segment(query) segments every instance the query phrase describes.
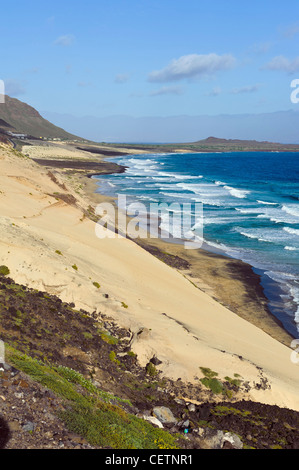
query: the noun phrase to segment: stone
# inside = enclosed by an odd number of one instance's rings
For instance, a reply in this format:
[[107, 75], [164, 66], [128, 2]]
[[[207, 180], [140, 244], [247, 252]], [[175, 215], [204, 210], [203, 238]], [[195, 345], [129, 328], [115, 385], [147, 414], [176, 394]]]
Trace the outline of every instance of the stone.
[[156, 366], [161, 364], [163, 362], [160, 360], [155, 356], [153, 356], [150, 360], [150, 362]]
[[36, 426], [36, 424], [32, 422], [28, 421], [25, 425], [22, 426], [22, 429], [25, 431], [29, 432], [33, 432], [35, 430]]
[[152, 413], [162, 424], [165, 423], [172, 423], [176, 424], [178, 420], [175, 418], [171, 410], [168, 408], [164, 406], [158, 406], [153, 408]]
[[192, 403], [191, 402], [188, 406], [188, 410], [191, 412], [195, 412], [196, 410], [196, 408], [194, 404]]
[[227, 442], [231, 444], [232, 447], [231, 448], [237, 449], [241, 449], [243, 448], [243, 444], [240, 438], [236, 434], [229, 432], [228, 432], [224, 434], [223, 439], [223, 444], [224, 446]]
[[145, 420], [150, 422], [154, 425], [159, 426], [157, 427], [162, 428], [164, 427], [160, 420], [155, 417], [156, 416], [151, 416], [143, 415], [142, 418], [145, 419]]
[[198, 428], [197, 429], [197, 433], [200, 437], [204, 436], [205, 430], [204, 428], [200, 427]]
[[196, 439], [202, 449], [243, 449], [243, 444], [239, 437], [235, 434], [230, 432], [226, 432], [218, 430], [206, 429], [202, 429], [202, 431]]
[[222, 449], [224, 432], [219, 430], [207, 430], [202, 437], [198, 438], [197, 439], [200, 445], [200, 448], [205, 449]]
[[185, 405], [185, 401], [184, 400], [179, 398], [175, 398], [174, 400], [177, 404], [184, 405]]

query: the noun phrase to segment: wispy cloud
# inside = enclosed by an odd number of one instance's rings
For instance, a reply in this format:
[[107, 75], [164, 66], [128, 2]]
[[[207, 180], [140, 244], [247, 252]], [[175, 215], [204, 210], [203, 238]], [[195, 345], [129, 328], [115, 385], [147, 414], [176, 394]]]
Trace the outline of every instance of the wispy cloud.
[[261, 55], [266, 53], [273, 47], [274, 43], [269, 41], [267, 42], [255, 43], [251, 48], [250, 46], [249, 52], [250, 52], [257, 55]]
[[293, 39], [299, 32], [299, 24], [298, 22], [290, 25], [282, 31], [283, 36], [288, 39]]
[[68, 47], [72, 45], [74, 42], [75, 38], [73, 35], [69, 34], [58, 37], [54, 42], [54, 44], [60, 46], [64, 47]]
[[171, 94], [174, 95], [180, 95], [184, 92], [183, 91], [181, 87], [176, 87], [166, 86], [156, 90], [152, 91], [150, 94], [150, 96], [154, 96], [167, 95]]
[[231, 54], [220, 55], [213, 53], [210, 54], [204, 55], [192, 54], [183, 56], [178, 59], [173, 60], [164, 68], [160, 70], [151, 72], [148, 78], [150, 82], [159, 82], [161, 83], [193, 78], [200, 78], [212, 75], [222, 70], [226, 70], [232, 68], [235, 64], [236, 60]]
[[273, 58], [270, 62], [266, 64], [263, 68], [264, 69], [275, 71], [283, 71], [288, 73], [291, 74], [299, 71], [299, 56], [298, 56], [292, 60], [290, 60], [284, 56], [280, 55], [282, 56], [277, 56]]
[[238, 88], [233, 89], [230, 93], [233, 94], [253, 93], [258, 91], [261, 87], [261, 84], [256, 84], [254, 85], [246, 86]]
[[214, 97], [218, 96], [222, 93], [222, 89], [219, 87], [215, 87], [213, 90], [207, 93], [206, 92], [206, 96], [209, 96]]
[[115, 83], [119, 84], [126, 83], [129, 79], [129, 75], [125, 74], [120, 74], [116, 75], [116, 76], [114, 80]]

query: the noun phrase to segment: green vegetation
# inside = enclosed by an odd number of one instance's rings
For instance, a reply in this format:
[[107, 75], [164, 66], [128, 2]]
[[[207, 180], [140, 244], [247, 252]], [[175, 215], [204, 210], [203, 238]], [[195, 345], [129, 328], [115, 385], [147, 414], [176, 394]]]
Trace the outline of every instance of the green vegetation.
[[[233, 379], [227, 376], [226, 375], [225, 380], [231, 384], [237, 386], [235, 387], [240, 387], [240, 386], [242, 382], [240, 379], [236, 378]], [[236, 374], [235, 373], [235, 377], [240, 375]]]
[[115, 337], [110, 334], [109, 332], [99, 329], [98, 332], [102, 340], [111, 345], [114, 345], [118, 343], [118, 338]]
[[62, 252], [60, 250], [56, 250], [55, 253], [61, 256], [62, 256]]
[[77, 271], [78, 269], [77, 265], [75, 264], [71, 266], [73, 267], [72, 268]]
[[130, 404], [127, 400], [122, 400], [98, 389], [93, 383], [74, 370], [59, 366], [52, 366], [17, 351], [8, 345], [7, 350], [8, 358], [13, 365], [27, 374], [32, 378], [65, 400], [65, 406], [63, 411], [58, 411], [58, 415], [65, 423], [69, 430], [82, 436], [91, 444], [95, 446], [117, 449], [179, 449], [178, 443], [179, 435], [172, 435], [161, 429], [156, 428], [146, 421], [136, 417], [125, 410], [121, 405]]
[[149, 362], [146, 367], [146, 371], [148, 375], [152, 376], [156, 376], [158, 373], [158, 372], [154, 364], [150, 362]]
[[127, 355], [131, 357], [137, 357], [137, 355], [132, 351], [128, 351]]
[[109, 354], [109, 358], [111, 361], [112, 362], [113, 362], [119, 366], [121, 366], [121, 363], [117, 358], [115, 351], [111, 351]]
[[4, 265], [1, 265], [0, 268], [0, 274], [5, 276], [10, 274], [10, 271], [8, 267]]
[[223, 394], [228, 398], [232, 398], [234, 392], [233, 389], [237, 390], [241, 386], [242, 382], [239, 377], [242, 377], [238, 374], [234, 374], [234, 379], [227, 376], [223, 379], [227, 382], [225, 383], [217, 379], [218, 373], [206, 367], [200, 367], [201, 372], [203, 373], [204, 377], [200, 379], [201, 383], [208, 388], [215, 394]]
[[202, 384], [204, 385], [212, 391], [213, 393], [218, 394], [223, 393], [224, 391], [223, 385], [220, 381], [215, 378], [208, 378], [206, 377], [201, 379]]
[[122, 307], [127, 309], [128, 307], [128, 305], [126, 303], [122, 301], [121, 303]]
[[214, 377], [218, 376], [218, 373], [213, 371], [209, 368], [204, 367], [200, 367], [201, 372], [202, 372], [205, 377], [210, 379]]
[[87, 332], [83, 332], [83, 335], [85, 339], [92, 339], [93, 337], [93, 335], [91, 333]]
[[240, 410], [232, 406], [229, 406], [217, 405], [214, 410], [211, 410], [211, 412], [217, 416], [221, 416], [232, 415], [230, 414], [241, 416], [245, 418], [251, 415], [251, 412], [246, 410]]
[[100, 284], [99, 283], [95, 281], [94, 283], [93, 281], [93, 285], [98, 289], [100, 288]]

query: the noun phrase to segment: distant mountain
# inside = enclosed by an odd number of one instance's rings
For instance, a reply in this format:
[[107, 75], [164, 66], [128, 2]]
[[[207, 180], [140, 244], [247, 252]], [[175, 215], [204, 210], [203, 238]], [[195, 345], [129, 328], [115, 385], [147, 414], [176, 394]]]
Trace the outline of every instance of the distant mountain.
[[147, 117], [135, 117], [123, 115], [114, 115], [102, 117], [90, 116], [76, 116], [68, 114], [62, 114], [43, 111], [42, 115], [57, 125], [62, 127], [68, 131], [84, 137], [95, 142], [142, 143], [183, 143], [194, 142], [209, 136], [218, 136], [227, 139], [252, 140], [259, 142], [277, 142], [287, 144], [299, 144], [299, 104], [297, 110], [281, 111], [272, 113], [246, 114], [199, 115], [195, 116], [182, 115], [162, 117], [157, 116]]
[[212, 137], [207, 138], [190, 144], [194, 147], [198, 147], [196, 148], [204, 150], [202, 149], [217, 151], [217, 149], [222, 150], [228, 149], [233, 150], [238, 150], [240, 149], [248, 151], [248, 150], [287, 151], [291, 151], [295, 150], [297, 153], [299, 149], [299, 144], [284, 144], [276, 142], [262, 141], [251, 140], [231, 139], [227, 139]]
[[67, 132], [62, 128], [58, 127], [42, 117], [37, 110], [27, 104], [6, 95], [5, 98], [5, 102], [0, 104], [0, 131], [5, 132], [9, 131], [18, 134], [26, 134], [38, 138], [42, 137], [45, 138], [60, 138], [66, 140], [81, 139], [76, 136]]

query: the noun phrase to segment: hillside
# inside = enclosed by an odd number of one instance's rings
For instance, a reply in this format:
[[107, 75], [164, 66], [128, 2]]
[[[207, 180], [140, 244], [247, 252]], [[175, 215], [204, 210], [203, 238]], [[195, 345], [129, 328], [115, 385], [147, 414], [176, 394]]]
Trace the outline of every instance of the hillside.
[[56, 126], [41, 116], [38, 111], [31, 106], [15, 98], [12, 98], [6, 95], [5, 98], [5, 103], [2, 103], [0, 107], [0, 132], [5, 133], [8, 131], [15, 133], [27, 134], [36, 138], [58, 138], [66, 140], [82, 139], [74, 135], [70, 134], [61, 128]]
[[[216, 379], [216, 373], [208, 369], [203, 370], [205, 377], [200, 385], [184, 384], [181, 380], [173, 381], [160, 376], [155, 364], [159, 364], [159, 359], [154, 356], [144, 369], [138, 363], [138, 359], [131, 349], [132, 332], [118, 327], [109, 317], [76, 310], [73, 305], [62, 301], [57, 297], [16, 283], [10, 278], [1, 274], [2, 266], [0, 270], [0, 289], [1, 335], [6, 345], [6, 364], [0, 364], [0, 449], [90, 449], [167, 449], [247, 448], [256, 449], [298, 449], [299, 412], [245, 400], [237, 400], [241, 389], [246, 390], [246, 383], [241, 379], [226, 377], [224, 384]], [[192, 399], [181, 399], [187, 393]]]
[[120, 144], [116, 144], [119, 148], [123, 147], [127, 149], [138, 149], [142, 151], [159, 153], [163, 152], [179, 153], [188, 152], [201, 153], [226, 152], [299, 152], [299, 144], [285, 144], [273, 142], [250, 140], [230, 139], [226, 139], [214, 137], [208, 137], [208, 138], [194, 142], [186, 143], [151, 144], [140, 144], [136, 145]]
[[[285, 449], [298, 448], [299, 406], [293, 409], [292, 385], [297, 392], [296, 377], [289, 373], [289, 351], [246, 322], [246, 342], [255, 334], [250, 353], [262, 348], [264, 355], [257, 363], [248, 362], [246, 349], [237, 348], [231, 356], [226, 345], [213, 340], [214, 324], [218, 325], [221, 338], [227, 336], [231, 345], [231, 329], [236, 340], [244, 333], [236, 325], [244, 325], [243, 321], [207, 296], [186, 278], [186, 263], [167, 252], [151, 254], [127, 239], [96, 239], [91, 236], [97, 219], [93, 199], [89, 199], [87, 187], [83, 191], [83, 178], [57, 168], [49, 170], [9, 146], [2, 145], [0, 149], [1, 194], [0, 338], [5, 344], [5, 362], [0, 361], [0, 448], [13, 449], [61, 448], [134, 449], [181, 449], [224, 448]], [[207, 335], [208, 317], [200, 323], [200, 335], [187, 319], [182, 319], [175, 313], [182, 310], [192, 314], [192, 296], [196, 317], [207, 310], [213, 317], [211, 347], [205, 352], [206, 347], [201, 338]], [[272, 365], [280, 362], [291, 378], [288, 389], [279, 387], [268, 373], [267, 350]], [[189, 345], [182, 352], [189, 355], [188, 364], [176, 365], [181, 343]], [[196, 366], [196, 378], [184, 375], [190, 364]], [[159, 285], [167, 282], [166, 296], [159, 296]], [[180, 304], [173, 293], [178, 289], [184, 300]], [[170, 365], [179, 368], [176, 374], [167, 374]], [[61, 144], [44, 145], [48, 150], [65, 146]], [[158, 298], [157, 313], [150, 304]], [[283, 400], [276, 400], [277, 390], [283, 394]], [[169, 349], [173, 338], [175, 355]], [[219, 312], [225, 312], [223, 326]], [[140, 317], [134, 321], [135, 308]], [[131, 276], [137, 268], [139, 275]]]

